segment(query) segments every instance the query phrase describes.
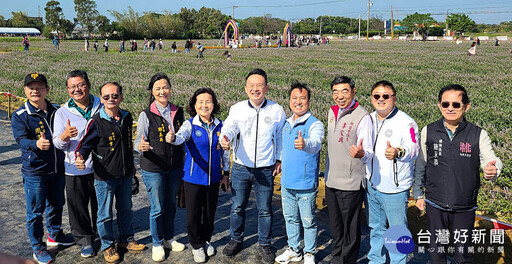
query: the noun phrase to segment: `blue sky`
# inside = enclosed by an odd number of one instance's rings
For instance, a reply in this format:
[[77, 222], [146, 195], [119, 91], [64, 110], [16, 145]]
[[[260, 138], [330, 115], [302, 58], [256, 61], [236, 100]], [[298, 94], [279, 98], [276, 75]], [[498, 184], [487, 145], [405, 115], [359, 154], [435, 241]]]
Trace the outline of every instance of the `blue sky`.
[[[96, 0], [97, 8], [100, 13], [112, 19], [108, 10], [124, 11], [129, 5], [138, 12], [152, 11], [161, 13], [166, 10], [176, 13], [183, 7], [199, 9], [203, 6], [218, 9], [225, 14], [232, 15], [232, 6], [240, 6], [235, 11], [235, 18], [246, 18], [252, 16], [261, 16], [265, 14], [270, 14], [275, 17], [293, 21], [310, 17], [315, 18], [321, 15], [329, 15], [351, 17], [357, 17], [361, 15], [362, 19], [366, 19], [367, 0], [278, 0], [253, 0], [241, 1], [219, 0], [214, 1], [158, 0], [141, 1], [123, 0]], [[478, 23], [486, 23], [491, 24], [506, 21], [512, 21], [512, 0], [432, 0], [428, 1], [408, 0], [372, 0], [371, 14], [386, 19], [390, 18], [391, 5], [393, 6], [395, 19], [402, 19], [407, 15], [415, 12], [424, 13], [432, 13], [434, 18], [439, 21], [445, 21], [446, 12], [465, 13]], [[24, 11], [30, 16], [38, 16], [38, 5], [44, 18], [45, 0], [0, 0], [0, 15], [10, 19], [12, 11]], [[73, 0], [60, 0], [66, 18], [71, 20], [76, 16]]]

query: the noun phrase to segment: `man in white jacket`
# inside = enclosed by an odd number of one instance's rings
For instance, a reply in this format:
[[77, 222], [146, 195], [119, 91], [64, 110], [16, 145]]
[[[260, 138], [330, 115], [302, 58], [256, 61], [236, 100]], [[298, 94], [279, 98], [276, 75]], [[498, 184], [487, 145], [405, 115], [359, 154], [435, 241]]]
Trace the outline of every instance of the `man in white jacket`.
[[[91, 156], [86, 162], [86, 166], [85, 170], [78, 170], [75, 164], [75, 150], [80, 140], [84, 135], [86, 131], [86, 125], [88, 121], [101, 107], [100, 99], [90, 94], [90, 83], [86, 71], [76, 70], [68, 73], [66, 84], [68, 93], [70, 98], [62, 107], [57, 110], [55, 116], [53, 140], [55, 147], [64, 151], [65, 155], [66, 194], [71, 231], [76, 243], [82, 247], [81, 256], [86, 258], [94, 255], [92, 245], [97, 233], [96, 225], [97, 211], [97, 203], [95, 191]], [[89, 212], [89, 202], [91, 207]]]
[[249, 98], [232, 106], [221, 130], [221, 144], [224, 149], [229, 149], [229, 142], [233, 140], [233, 158], [234, 162], [230, 179], [233, 205], [231, 210], [230, 225], [231, 242], [222, 250], [225, 256], [232, 257], [241, 251], [244, 236], [245, 212], [251, 190], [254, 185], [258, 215], [258, 233], [261, 257], [267, 263], [274, 263], [275, 255], [270, 249], [271, 239], [273, 178], [281, 169], [282, 131], [286, 118], [285, 112], [281, 106], [274, 102], [266, 99], [265, 95], [268, 90], [267, 76], [264, 70], [254, 69], [246, 77], [245, 90]]
[[[395, 106], [396, 100], [396, 90], [389, 81], [379, 81], [373, 85], [371, 93], [371, 101], [376, 111], [372, 113], [374, 142], [374, 157], [367, 165], [367, 192], [369, 212], [370, 242], [371, 247], [368, 255], [369, 263], [386, 263], [384, 244], [384, 234], [390, 226], [402, 226], [407, 227], [407, 214], [406, 214], [410, 188], [412, 184], [414, 163], [419, 151], [418, 140], [418, 127], [414, 120]], [[406, 254], [389, 251], [390, 262], [396, 264], [406, 263]]]

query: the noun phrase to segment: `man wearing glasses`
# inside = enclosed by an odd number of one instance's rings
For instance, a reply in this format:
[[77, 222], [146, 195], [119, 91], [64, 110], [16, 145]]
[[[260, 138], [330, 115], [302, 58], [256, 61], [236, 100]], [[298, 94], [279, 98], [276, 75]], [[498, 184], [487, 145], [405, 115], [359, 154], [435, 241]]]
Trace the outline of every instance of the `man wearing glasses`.
[[[90, 94], [90, 83], [86, 71], [76, 70], [68, 73], [66, 83], [68, 93], [70, 98], [62, 107], [57, 110], [55, 116], [53, 140], [55, 147], [64, 151], [65, 155], [64, 165], [66, 178], [65, 183], [70, 226], [72, 234], [76, 242], [81, 248], [81, 256], [85, 258], [94, 256], [92, 244], [97, 233], [96, 223], [97, 215], [97, 207], [96, 194], [94, 188], [92, 158], [87, 159], [84, 170], [77, 170], [75, 163], [75, 151], [80, 139], [84, 136], [86, 129], [86, 124], [91, 117], [98, 112], [102, 105], [99, 98]], [[59, 241], [52, 241], [50, 237], [47, 244], [51, 244]], [[89, 212], [89, 203], [92, 209]]]
[[272, 198], [274, 182], [274, 176], [281, 172], [282, 131], [286, 118], [283, 108], [278, 104], [264, 97], [268, 91], [267, 74], [261, 69], [253, 69], [246, 77], [245, 90], [249, 98], [232, 106], [221, 130], [221, 145], [224, 150], [229, 149], [230, 140], [234, 140], [233, 147], [234, 151], [233, 156], [232, 176], [230, 180], [233, 206], [231, 210], [230, 223], [230, 230], [231, 240], [222, 252], [225, 256], [232, 257], [242, 250], [242, 242], [244, 238], [245, 212], [252, 187], [254, 185], [258, 215], [258, 222], [259, 250], [264, 263], [274, 263], [275, 255], [270, 248], [272, 236], [271, 228], [272, 222]]
[[[379, 81], [372, 86], [371, 95], [371, 101], [375, 110], [371, 115], [373, 122], [374, 146], [373, 144], [374, 156], [367, 164], [367, 191], [370, 234], [370, 250], [368, 254], [369, 263], [386, 263], [386, 251], [383, 247], [385, 242], [384, 235], [388, 227], [395, 226], [407, 227], [407, 214], [406, 214], [410, 188], [413, 180], [413, 174], [414, 162], [418, 154], [418, 128], [414, 120], [395, 106], [397, 99], [394, 86], [389, 81]], [[405, 264], [407, 255], [399, 252], [389, 251], [390, 263], [399, 264]]]
[[[120, 258], [117, 251], [121, 249], [136, 253], [142, 252], [146, 247], [134, 240], [134, 232], [132, 224], [133, 217], [131, 196], [132, 192], [132, 176], [135, 172], [133, 152], [132, 133], [132, 126], [133, 120], [131, 114], [119, 107], [123, 99], [122, 88], [117, 82], [108, 82], [100, 88], [102, 102], [104, 107], [88, 121], [85, 135], [81, 140], [76, 149], [76, 165], [79, 170], [84, 170], [86, 166], [86, 161], [91, 153], [93, 163], [94, 175], [94, 184], [98, 206], [98, 212], [97, 227], [101, 242], [101, 247], [105, 261], [109, 263], [118, 262]], [[114, 197], [116, 201], [117, 221], [118, 227], [117, 250], [115, 244], [112, 209]]]
[[[432, 263], [446, 263], [446, 250], [437, 250], [445, 246], [435, 240], [436, 230], [449, 230], [450, 240], [456, 249], [463, 248], [463, 252], [455, 249], [454, 258], [457, 263], [472, 263], [472, 258], [468, 248], [471, 244], [471, 236], [474, 225], [478, 192], [480, 185], [480, 166], [482, 166], [485, 179], [490, 180], [498, 176], [502, 168], [502, 162], [496, 157], [492, 147], [490, 138], [485, 130], [467, 121], [464, 116], [470, 106], [469, 98], [464, 87], [460, 85], [454, 84], [441, 88], [438, 97], [438, 105], [443, 118], [424, 127], [421, 132], [420, 154], [416, 163], [413, 191], [413, 195], [416, 200], [416, 206], [421, 210], [427, 210], [427, 228], [431, 235], [430, 246], [435, 251], [430, 253]], [[454, 235], [457, 231], [462, 236], [467, 235], [468, 239], [454, 239]]]
[[331, 263], [356, 263], [359, 251], [361, 237], [360, 224], [361, 207], [364, 193], [365, 163], [373, 157], [372, 121], [369, 114], [355, 99], [356, 90], [354, 81], [347, 77], [341, 76], [335, 78], [331, 83], [332, 95], [335, 105], [330, 108], [328, 113], [327, 144], [328, 152], [326, 156], [326, 184], [325, 193], [329, 216], [331, 234], [333, 238], [331, 257]]

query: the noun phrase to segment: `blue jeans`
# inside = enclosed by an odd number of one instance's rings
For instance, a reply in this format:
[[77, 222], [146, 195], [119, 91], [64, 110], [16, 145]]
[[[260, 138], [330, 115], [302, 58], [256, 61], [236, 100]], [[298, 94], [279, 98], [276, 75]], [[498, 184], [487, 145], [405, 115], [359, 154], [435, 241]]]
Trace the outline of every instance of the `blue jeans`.
[[49, 235], [54, 239], [61, 231], [62, 215], [63, 207], [65, 203], [64, 194], [65, 179], [63, 174], [52, 174], [36, 176], [31, 176], [22, 174], [26, 204], [26, 226], [29, 238], [33, 251], [37, 252], [46, 247], [42, 240], [44, 233], [42, 219], [43, 221], [43, 212], [45, 212], [46, 221], [46, 225]]
[[132, 189], [131, 176], [125, 176], [124, 178], [118, 179], [111, 179], [103, 181], [95, 179], [94, 184], [98, 203], [97, 224], [98, 233], [101, 240], [101, 251], [105, 250], [114, 244], [115, 240], [113, 226], [113, 211], [112, 209], [114, 197], [116, 201], [117, 223], [119, 234], [118, 241], [122, 243], [133, 241], [134, 232], [132, 224], [133, 213], [132, 210], [132, 199], [131, 201]]
[[[370, 250], [368, 254], [369, 264], [382, 263], [386, 263], [386, 254], [387, 250], [384, 246], [384, 234], [388, 228], [387, 222], [390, 226], [401, 225], [407, 227], [407, 206], [409, 195], [409, 190], [391, 194], [381, 192], [373, 188], [368, 181], [367, 188], [367, 195], [369, 211], [370, 245]], [[407, 255], [399, 253], [393, 253], [389, 252], [390, 261], [394, 264], [405, 264]]]
[[142, 177], [149, 197], [150, 205], [150, 210], [149, 221], [153, 245], [156, 246], [163, 245], [164, 239], [167, 240], [174, 238], [174, 222], [176, 210], [176, 197], [180, 187], [182, 171], [181, 169], [175, 169], [175, 170], [159, 172], [149, 172], [142, 169]]
[[256, 168], [251, 168], [235, 163], [233, 164], [232, 170], [231, 183], [232, 205], [230, 219], [230, 229], [231, 239], [242, 243], [245, 226], [245, 213], [249, 198], [250, 193], [253, 185], [256, 199], [256, 204], [258, 211], [258, 228], [259, 244], [263, 246], [270, 245], [271, 241], [272, 209], [273, 178], [272, 174], [275, 166]]
[[190, 49], [189, 48], [185, 48], [186, 55], [187, 54], [191, 53], [190, 52]]
[[284, 188], [282, 188], [282, 202], [283, 214], [286, 224], [286, 231], [288, 239], [288, 246], [298, 252], [300, 247], [301, 235], [301, 222], [304, 229], [304, 252], [315, 254], [317, 235], [317, 229], [318, 225], [315, 217], [317, 189], [303, 190], [295, 190]]

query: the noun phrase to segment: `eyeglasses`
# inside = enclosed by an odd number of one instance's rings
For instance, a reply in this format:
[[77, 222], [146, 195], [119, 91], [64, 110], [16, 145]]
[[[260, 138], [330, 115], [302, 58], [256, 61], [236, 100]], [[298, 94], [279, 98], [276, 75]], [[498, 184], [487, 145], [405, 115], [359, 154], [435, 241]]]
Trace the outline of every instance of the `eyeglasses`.
[[83, 82], [76, 85], [73, 85], [67, 86], [68, 89], [73, 90], [77, 88], [82, 89], [86, 88], [87, 87], [87, 83], [85, 82]]
[[265, 84], [264, 84], [258, 83], [260, 84], [251, 84], [246, 86], [251, 89], [256, 88], [261, 89], [265, 87]]
[[391, 97], [396, 95], [394, 94], [390, 95], [388, 94], [378, 95], [380, 94], [375, 94], [371, 96], [376, 100], [379, 100], [382, 96], [383, 100], [387, 100]]
[[102, 96], [103, 100], [107, 101], [111, 98], [115, 100], [119, 98], [119, 94], [111, 94], [109, 95], [104, 95]]
[[450, 105], [451, 104], [454, 109], [460, 109], [463, 104], [460, 102], [441, 102], [441, 107], [444, 108], [448, 108]]

